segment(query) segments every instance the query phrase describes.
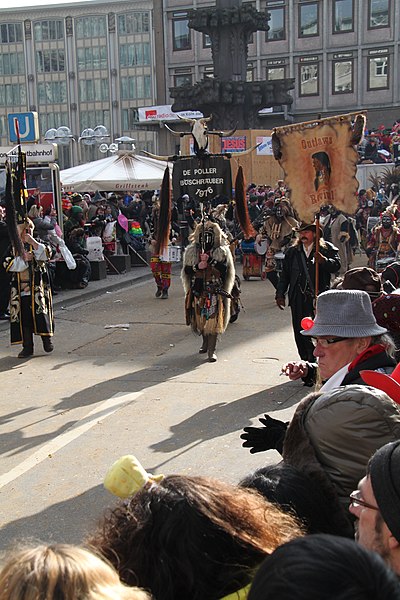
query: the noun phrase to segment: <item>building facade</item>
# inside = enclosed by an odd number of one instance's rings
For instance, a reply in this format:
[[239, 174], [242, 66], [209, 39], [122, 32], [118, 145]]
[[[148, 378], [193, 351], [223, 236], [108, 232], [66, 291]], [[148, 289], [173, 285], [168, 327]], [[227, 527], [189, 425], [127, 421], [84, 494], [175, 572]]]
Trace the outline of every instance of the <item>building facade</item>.
[[[73, 134], [73, 141], [61, 147], [60, 166], [64, 167], [101, 157], [97, 146], [77, 142], [84, 129], [104, 125], [110, 133], [110, 142], [122, 135], [135, 138], [138, 150], [144, 149], [162, 154], [175, 153], [175, 141], [162, 127], [162, 122], [138, 123], [138, 107], [170, 105], [169, 87], [189, 84], [214, 75], [209, 36], [188, 29], [187, 10], [215, 4], [206, 0], [121, 0], [117, 1], [83, 0], [51, 6], [37, 6], [26, 9], [0, 9], [0, 146], [8, 143], [7, 113], [38, 111], [42, 142], [47, 129], [68, 126]], [[400, 0], [255, 0], [252, 4], [260, 11], [268, 10], [270, 31], [254, 33], [250, 41], [246, 79], [253, 81], [294, 77], [293, 104], [289, 107], [277, 107], [265, 113], [265, 130], [289, 122], [295, 122], [362, 109], [368, 110], [368, 127], [375, 128], [381, 124], [389, 126], [400, 116]]]
[[[400, 0], [257, 0], [252, 3], [260, 12], [266, 8], [270, 15], [269, 31], [253, 33], [249, 49], [247, 80], [279, 79], [286, 77], [295, 78], [295, 88], [292, 92], [294, 102], [288, 109], [277, 109], [265, 115], [266, 129], [281, 124], [286, 120], [297, 122], [344, 112], [367, 109], [370, 129], [382, 123], [390, 126], [395, 119], [400, 117]], [[204, 77], [213, 75], [210, 41], [205, 35], [188, 29], [187, 10], [210, 5], [208, 1], [195, 0], [193, 5], [183, 0], [165, 0], [166, 55], [169, 86], [191, 84]]]

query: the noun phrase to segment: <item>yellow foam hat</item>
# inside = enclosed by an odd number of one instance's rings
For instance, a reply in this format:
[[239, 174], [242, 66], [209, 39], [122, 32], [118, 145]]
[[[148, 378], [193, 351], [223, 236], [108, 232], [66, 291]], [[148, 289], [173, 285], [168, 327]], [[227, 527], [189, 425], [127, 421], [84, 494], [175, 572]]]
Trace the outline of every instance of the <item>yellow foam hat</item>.
[[109, 469], [105, 477], [104, 483], [104, 487], [113, 494], [121, 498], [129, 498], [146, 486], [152, 483], [157, 483], [163, 479], [164, 475], [153, 475], [148, 473], [143, 467], [135, 456], [131, 455], [126, 455], [119, 458]]

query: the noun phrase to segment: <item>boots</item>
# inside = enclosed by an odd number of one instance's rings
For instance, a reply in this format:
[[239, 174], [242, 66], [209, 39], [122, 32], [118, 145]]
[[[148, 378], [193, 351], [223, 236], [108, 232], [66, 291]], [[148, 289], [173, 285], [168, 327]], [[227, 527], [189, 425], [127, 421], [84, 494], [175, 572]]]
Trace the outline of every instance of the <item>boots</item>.
[[199, 351], [199, 354], [203, 354], [207, 353], [208, 347], [208, 336], [203, 335], [202, 338], [203, 340], [202, 345]]
[[23, 347], [22, 351], [18, 354], [18, 358], [27, 358], [33, 356], [34, 350], [33, 337], [33, 333], [31, 329], [23, 327], [22, 332], [23, 343]]
[[166, 288], [165, 287], [162, 291], [161, 299], [168, 299], [168, 289]]
[[157, 292], [156, 290], [155, 296], [156, 298], [160, 298], [162, 294], [162, 289], [161, 287], [157, 287]]
[[216, 345], [217, 341], [217, 336], [216, 334], [214, 335], [209, 335], [208, 338], [208, 361], [211, 362], [216, 362], [217, 360], [217, 356], [215, 352]]
[[53, 343], [51, 338], [47, 336], [41, 336], [44, 351], [48, 353], [52, 352], [54, 349]]

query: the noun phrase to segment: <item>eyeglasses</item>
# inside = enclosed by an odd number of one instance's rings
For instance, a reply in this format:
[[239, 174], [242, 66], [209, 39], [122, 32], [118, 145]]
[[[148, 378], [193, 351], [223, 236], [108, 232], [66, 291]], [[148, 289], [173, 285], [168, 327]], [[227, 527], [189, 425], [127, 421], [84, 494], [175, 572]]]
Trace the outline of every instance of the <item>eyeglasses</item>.
[[363, 500], [360, 496], [361, 493], [360, 490], [355, 490], [350, 494], [351, 504], [354, 508], [360, 508], [358, 507], [368, 508], [374, 510], [379, 511], [378, 507], [368, 503]]
[[314, 346], [317, 346], [318, 343], [322, 348], [326, 348], [333, 344], [337, 343], [351, 339], [346, 337], [330, 338], [325, 339], [312, 337], [311, 340]]

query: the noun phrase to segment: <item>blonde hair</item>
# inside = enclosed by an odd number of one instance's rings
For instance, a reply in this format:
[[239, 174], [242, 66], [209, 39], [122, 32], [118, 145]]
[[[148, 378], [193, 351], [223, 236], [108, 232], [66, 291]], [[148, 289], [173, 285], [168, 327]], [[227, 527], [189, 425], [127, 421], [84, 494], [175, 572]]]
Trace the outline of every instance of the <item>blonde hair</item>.
[[9, 557], [0, 574], [0, 600], [150, 600], [150, 596], [145, 592], [136, 588], [130, 588], [122, 584], [116, 571], [107, 562], [85, 549], [75, 546], [63, 544], [43, 545], [32, 548], [27, 548], [17, 551]]
[[33, 204], [29, 210], [28, 215], [28, 216], [33, 219], [41, 216], [41, 211], [43, 210], [41, 206], [38, 206], [34, 204], [34, 206]]

